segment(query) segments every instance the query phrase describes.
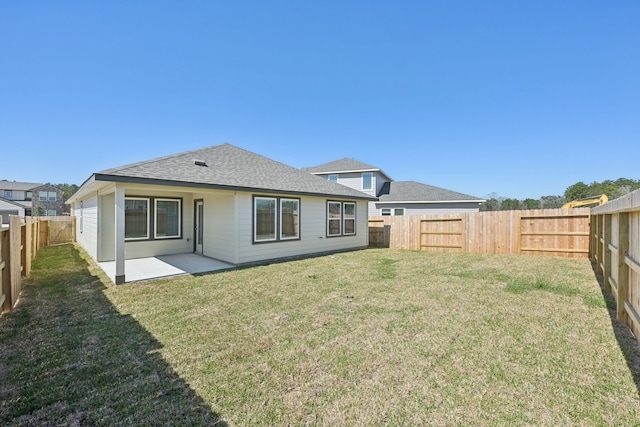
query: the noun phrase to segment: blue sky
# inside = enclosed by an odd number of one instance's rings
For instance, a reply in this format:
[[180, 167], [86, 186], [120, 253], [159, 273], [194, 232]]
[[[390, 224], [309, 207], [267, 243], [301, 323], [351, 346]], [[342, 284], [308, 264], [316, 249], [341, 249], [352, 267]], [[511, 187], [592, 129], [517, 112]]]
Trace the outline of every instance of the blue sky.
[[348, 156], [380, 167], [395, 180], [413, 180], [481, 197], [491, 193], [523, 199], [563, 193], [566, 187], [578, 181], [590, 182], [623, 177], [640, 180], [640, 4], [637, 0], [523, 1], [237, 1], [5, 1], [0, 3], [0, 179], [80, 184], [94, 172], [120, 165], [227, 142], [296, 167], [313, 166]]

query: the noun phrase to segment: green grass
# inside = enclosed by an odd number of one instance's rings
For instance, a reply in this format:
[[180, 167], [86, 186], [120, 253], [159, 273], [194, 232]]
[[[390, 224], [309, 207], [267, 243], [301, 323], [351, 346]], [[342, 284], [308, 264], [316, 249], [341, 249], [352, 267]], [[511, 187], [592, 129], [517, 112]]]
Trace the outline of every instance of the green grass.
[[603, 297], [588, 260], [535, 257], [516, 257], [389, 250], [368, 250], [198, 276], [187, 276], [116, 286], [109, 284], [93, 264], [87, 264], [72, 246], [60, 246], [41, 251], [17, 310], [0, 318], [0, 425], [211, 425], [217, 422], [239, 425], [639, 425], [640, 403], [637, 382], [640, 377], [640, 350], [627, 329], [610, 321], [611, 300]]

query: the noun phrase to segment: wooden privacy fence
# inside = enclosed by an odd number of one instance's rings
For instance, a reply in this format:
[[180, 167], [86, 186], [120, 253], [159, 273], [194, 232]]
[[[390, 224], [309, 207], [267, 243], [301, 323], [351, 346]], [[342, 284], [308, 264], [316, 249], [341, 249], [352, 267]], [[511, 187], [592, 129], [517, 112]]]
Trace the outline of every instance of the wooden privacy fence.
[[3, 313], [11, 310], [17, 302], [22, 288], [22, 278], [30, 274], [32, 261], [35, 257], [38, 250], [45, 246], [61, 243], [73, 242], [75, 234], [75, 217], [27, 217], [23, 220], [20, 216], [10, 216], [9, 227], [0, 229], [0, 305]]
[[640, 189], [625, 196], [598, 207], [591, 209], [592, 220], [591, 235], [592, 244], [591, 249], [591, 258], [599, 272], [603, 274], [605, 290], [611, 292], [616, 299], [617, 311], [617, 318], [619, 322], [629, 325], [636, 338], [640, 339]]
[[589, 207], [576, 209], [556, 209], [513, 211], [479, 212], [429, 216], [395, 216], [369, 217], [370, 246], [415, 250], [505, 254], [528, 254], [570, 257], [589, 257]]

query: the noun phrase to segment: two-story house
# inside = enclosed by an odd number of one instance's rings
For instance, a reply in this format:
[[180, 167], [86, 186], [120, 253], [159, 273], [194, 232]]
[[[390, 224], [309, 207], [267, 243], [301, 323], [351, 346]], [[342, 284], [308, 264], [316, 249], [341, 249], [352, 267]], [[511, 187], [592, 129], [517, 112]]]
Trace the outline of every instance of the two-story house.
[[8, 215], [29, 216], [53, 216], [62, 215], [65, 206], [62, 191], [56, 187], [48, 184], [10, 181], [6, 180], [0, 180], [0, 216], [2, 216], [2, 223], [8, 223]]
[[479, 211], [479, 205], [486, 200], [465, 194], [413, 181], [394, 181], [384, 172], [380, 168], [347, 158], [338, 160], [313, 167], [302, 168], [307, 172], [347, 186], [378, 198], [378, 201], [369, 202], [369, 216], [404, 215], [422, 215], [445, 214]]

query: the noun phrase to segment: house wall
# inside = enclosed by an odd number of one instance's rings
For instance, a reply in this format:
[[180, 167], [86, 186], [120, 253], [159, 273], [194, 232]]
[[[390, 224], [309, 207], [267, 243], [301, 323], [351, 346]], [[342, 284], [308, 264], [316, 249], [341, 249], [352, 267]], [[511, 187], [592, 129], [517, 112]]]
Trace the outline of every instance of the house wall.
[[229, 192], [212, 192], [207, 193], [198, 193], [194, 194], [194, 200], [202, 199], [204, 206], [203, 233], [203, 255], [213, 258], [232, 263], [236, 263], [237, 257], [236, 214], [236, 202], [235, 193]]
[[[193, 194], [185, 192], [172, 190], [165, 191], [157, 190], [150, 186], [147, 188], [143, 187], [129, 188], [125, 188], [125, 197], [133, 196], [138, 197], [156, 197], [181, 198], [182, 218], [182, 225], [181, 238], [171, 239], [163, 239], [139, 241], [125, 241], [125, 259], [139, 258], [171, 254], [184, 253], [189, 253], [193, 252]], [[153, 229], [150, 229], [150, 235], [153, 235]]]
[[[9, 190], [7, 191], [11, 191], [11, 197], [5, 199], [9, 200], [24, 201], [26, 200], [26, 191], [20, 190]], [[5, 198], [5, 190], [3, 189], [1, 190], [0, 191], [0, 197]]]
[[99, 219], [99, 224], [98, 228], [100, 237], [98, 243], [98, 256], [97, 260], [101, 262], [106, 261], [113, 261], [115, 258], [115, 193], [110, 193], [99, 197], [99, 210], [100, 214]]
[[97, 260], [98, 256], [98, 196], [94, 195], [76, 203], [72, 207], [73, 209], [72, 214], [76, 216], [76, 241], [91, 257]]
[[374, 202], [369, 202], [369, 216], [380, 216], [382, 208], [405, 208], [405, 215], [426, 215], [449, 214], [472, 212], [479, 212], [479, 203], [436, 203], [414, 204], [410, 203], [386, 204], [382, 204]]
[[300, 204], [300, 240], [264, 243], [253, 243], [253, 195], [249, 193], [238, 194], [238, 255], [236, 263], [241, 264], [273, 259], [292, 257], [301, 255], [365, 247], [368, 245], [368, 217], [366, 201], [358, 201], [356, 208], [356, 235], [326, 238], [326, 209], [327, 198], [311, 197], [302, 197]]

